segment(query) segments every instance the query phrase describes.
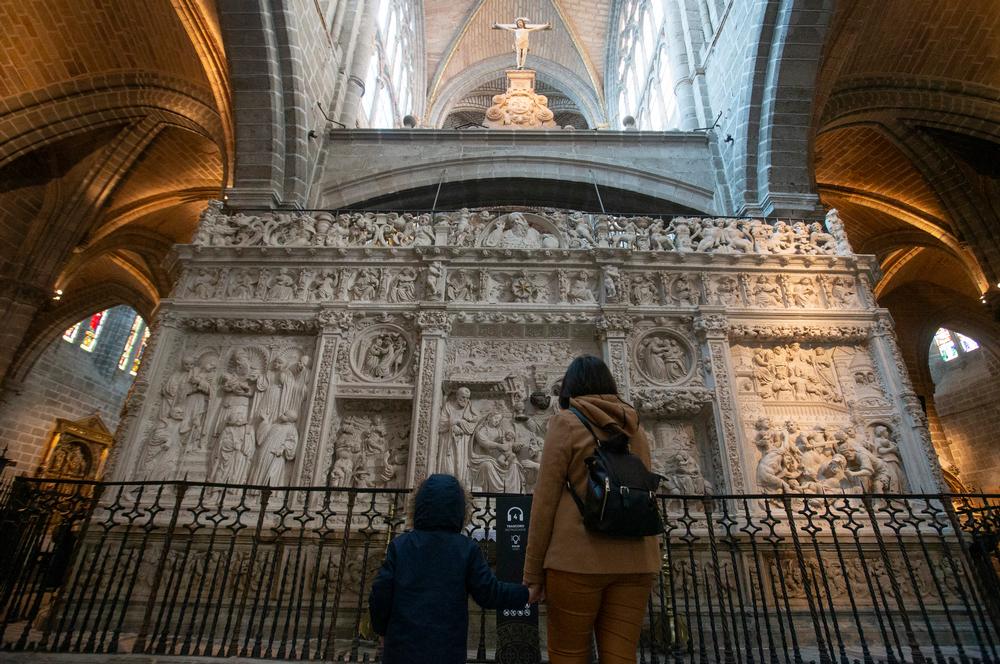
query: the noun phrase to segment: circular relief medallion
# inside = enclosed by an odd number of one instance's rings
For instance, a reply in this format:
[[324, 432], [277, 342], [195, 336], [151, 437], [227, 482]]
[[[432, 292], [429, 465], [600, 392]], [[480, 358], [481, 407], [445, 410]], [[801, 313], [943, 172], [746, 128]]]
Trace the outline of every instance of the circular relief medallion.
[[640, 339], [635, 350], [635, 365], [642, 377], [651, 382], [660, 385], [676, 385], [688, 379], [694, 368], [693, 352], [688, 342], [681, 337], [671, 332], [661, 330], [649, 332]]
[[365, 379], [378, 382], [389, 381], [399, 376], [409, 364], [412, 356], [412, 346], [406, 335], [401, 329], [394, 326], [379, 326], [367, 330], [360, 335], [354, 344], [351, 355], [352, 367], [357, 374]]

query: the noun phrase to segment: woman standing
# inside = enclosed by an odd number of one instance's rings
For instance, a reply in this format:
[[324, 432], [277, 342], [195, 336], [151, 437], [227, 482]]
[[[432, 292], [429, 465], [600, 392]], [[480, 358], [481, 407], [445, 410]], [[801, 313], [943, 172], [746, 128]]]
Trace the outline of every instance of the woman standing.
[[566, 372], [559, 398], [560, 411], [549, 420], [538, 477], [534, 492], [523, 582], [530, 587], [531, 602], [547, 600], [548, 610], [547, 627], [550, 664], [586, 664], [589, 660], [591, 637], [595, 632], [601, 664], [634, 664], [646, 604], [661, 562], [657, 536], [629, 539], [604, 536], [585, 530], [580, 512], [566, 487], [567, 478], [580, 496], [585, 494], [587, 469], [585, 459], [593, 454], [595, 443], [591, 434], [568, 408], [573, 407], [589, 420], [599, 438], [620, 429], [630, 437], [631, 450], [649, 469], [651, 461], [649, 444], [639, 424], [637, 412], [618, 397], [616, 384], [606, 364], [595, 356], [581, 356], [572, 361]]

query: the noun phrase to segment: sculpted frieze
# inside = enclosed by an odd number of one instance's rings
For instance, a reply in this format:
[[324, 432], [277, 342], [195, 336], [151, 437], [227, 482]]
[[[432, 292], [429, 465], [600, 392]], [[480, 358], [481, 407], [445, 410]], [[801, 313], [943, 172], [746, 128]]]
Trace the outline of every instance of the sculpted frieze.
[[635, 406], [641, 413], [659, 417], [691, 417], [701, 412], [707, 404], [712, 403], [712, 394], [709, 390], [700, 387], [667, 389], [658, 387], [638, 387], [632, 389], [632, 399]]
[[[202, 216], [192, 244], [205, 247], [361, 247], [414, 248], [435, 246], [440, 241], [451, 247], [478, 247], [506, 250], [527, 250], [563, 248], [589, 250], [594, 249], [747, 255], [851, 255], [851, 251], [836, 210], [827, 215], [825, 223], [759, 219], [679, 217], [668, 219], [638, 216], [622, 217], [554, 209], [519, 211], [462, 210], [430, 214], [363, 212], [337, 214], [272, 212], [256, 215], [228, 214], [220, 201], [211, 201]], [[446, 233], [435, 234], [435, 225], [448, 229]]]
[[768, 340], [779, 342], [806, 341], [833, 341], [854, 342], [866, 340], [869, 333], [869, 327], [857, 325], [837, 325], [833, 326], [815, 325], [773, 324], [756, 324], [734, 323], [729, 327], [729, 335], [732, 340], [752, 339]]
[[180, 318], [181, 324], [188, 329], [199, 332], [258, 334], [309, 334], [315, 332], [318, 326], [317, 321], [312, 319], [272, 318], [234, 318], [186, 316]]
[[589, 343], [567, 340], [497, 339], [453, 338], [448, 340], [445, 362], [450, 371], [457, 374], [468, 375], [479, 373], [506, 374], [515, 369], [523, 371], [529, 367], [541, 363], [566, 367], [573, 358], [582, 353], [596, 351], [593, 340]]

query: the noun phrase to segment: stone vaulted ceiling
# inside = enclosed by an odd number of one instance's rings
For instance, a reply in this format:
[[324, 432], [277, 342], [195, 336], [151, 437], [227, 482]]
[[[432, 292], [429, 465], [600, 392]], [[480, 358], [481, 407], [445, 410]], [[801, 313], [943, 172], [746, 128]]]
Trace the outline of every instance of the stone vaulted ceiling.
[[439, 127], [451, 111], [474, 91], [503, 76], [503, 71], [513, 66], [513, 37], [509, 32], [491, 29], [493, 22], [510, 23], [516, 16], [526, 16], [534, 23], [552, 23], [553, 30], [532, 34], [528, 66], [539, 71], [539, 79], [572, 101], [591, 124], [605, 123], [604, 86], [604, 71], [611, 0], [534, 0], [425, 0], [423, 4], [428, 98], [426, 124]]
[[917, 329], [900, 331], [914, 340], [907, 350], [912, 366], [925, 366], [930, 337], [938, 325], [950, 326], [986, 342], [996, 331], [986, 304], [1000, 296], [1000, 167], [1000, 14], [996, 0], [870, 2], [866, 0], [844, 0], [838, 4], [827, 41], [815, 99], [813, 157], [818, 191], [825, 206], [838, 208], [856, 251], [878, 255], [884, 275], [875, 291], [881, 302], [891, 309], [899, 322], [914, 320]]
[[173, 284], [162, 263], [173, 244], [188, 240], [208, 199], [219, 197], [229, 177], [233, 155], [233, 132], [228, 69], [214, 1], [208, 0], [82, 0], [13, 2], [0, 1], [0, 50], [6, 55], [0, 65], [0, 279], [8, 327], [22, 332], [33, 316], [26, 339], [51, 339], [52, 333], [94, 311], [125, 302], [147, 317]]

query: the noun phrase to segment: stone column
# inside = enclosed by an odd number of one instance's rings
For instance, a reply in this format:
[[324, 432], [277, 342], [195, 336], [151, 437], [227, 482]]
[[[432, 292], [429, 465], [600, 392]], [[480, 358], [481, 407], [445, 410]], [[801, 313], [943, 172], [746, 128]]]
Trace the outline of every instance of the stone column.
[[445, 355], [450, 324], [447, 313], [443, 308], [423, 309], [418, 313], [417, 326], [420, 332], [420, 356], [414, 391], [409, 458], [407, 473], [407, 486], [414, 487], [424, 480], [435, 469], [437, 452], [437, 430], [444, 397], [442, 389]]
[[5, 324], [0, 332], [0, 378], [4, 377], [37, 312], [51, 295], [41, 287], [11, 279], [0, 279], [0, 310]]
[[334, 434], [331, 430], [331, 423], [335, 415], [335, 398], [331, 395], [335, 392], [336, 376], [335, 366], [338, 353], [342, 345], [347, 342], [353, 319], [352, 312], [341, 309], [323, 309], [318, 316], [320, 331], [316, 353], [318, 358], [311, 391], [312, 397], [310, 404], [299, 466], [293, 475], [301, 485], [318, 486], [327, 484], [325, 460], [332, 457], [331, 446], [335, 444]]
[[734, 392], [735, 388], [730, 359], [731, 353], [728, 337], [729, 323], [721, 308], [702, 307], [702, 314], [695, 319], [694, 327], [700, 343], [702, 356], [707, 368], [706, 385], [714, 394], [714, 418], [723, 465], [725, 488], [717, 488], [716, 493], [745, 493], [753, 490], [752, 484], [746, 477], [751, 471], [752, 461], [746, 458], [744, 441], [745, 437]]
[[883, 380], [889, 401], [893, 404], [899, 413], [901, 423], [897, 432], [900, 453], [907, 478], [909, 491], [933, 493], [948, 490], [943, 478], [937, 454], [932, 443], [925, 414], [911, 383], [894, 334], [894, 326], [888, 311], [881, 309], [869, 335], [869, 343], [872, 359]]
[[632, 320], [623, 313], [606, 313], [597, 323], [597, 333], [601, 346], [602, 356], [608, 365], [617, 384], [620, 396], [626, 401], [630, 401], [630, 377], [628, 355], [627, 336], [632, 327]]
[[[680, 0], [665, 1], [666, 10], [666, 27], [669, 37], [667, 41], [675, 84], [674, 91], [680, 113], [680, 129], [691, 130], [699, 126], [699, 119], [696, 114], [695, 93], [693, 86], [692, 67], [689, 61], [691, 55], [688, 50], [682, 13], [685, 9], [677, 4]], [[624, 112], [635, 115], [636, 109], [619, 109], [619, 116]]]
[[[155, 414], [160, 402], [156, 396], [165, 375], [170, 373], [172, 363], [177, 361], [183, 335], [180, 318], [171, 311], [161, 309], [150, 324], [151, 333], [136, 377], [126, 397], [114, 441], [105, 470], [105, 480], [110, 481], [144, 479], [142, 472], [130, 472], [141, 462], [145, 453], [145, 442], [157, 424]], [[154, 390], [147, 399], [151, 385]]]
[[340, 115], [340, 121], [344, 123], [347, 129], [354, 129], [359, 115], [361, 98], [366, 94], [374, 94], [373, 90], [365, 91], [365, 80], [371, 60], [376, 51], [374, 40], [376, 31], [374, 8], [374, 2], [365, 2], [356, 26], [356, 36], [352, 53], [345, 69], [346, 80]]

